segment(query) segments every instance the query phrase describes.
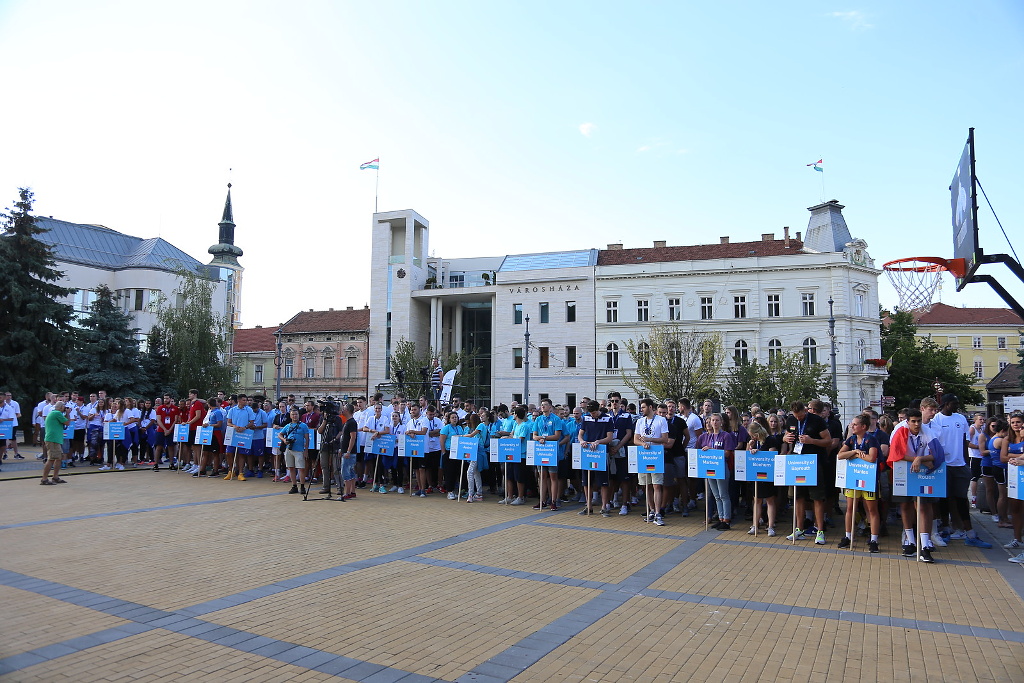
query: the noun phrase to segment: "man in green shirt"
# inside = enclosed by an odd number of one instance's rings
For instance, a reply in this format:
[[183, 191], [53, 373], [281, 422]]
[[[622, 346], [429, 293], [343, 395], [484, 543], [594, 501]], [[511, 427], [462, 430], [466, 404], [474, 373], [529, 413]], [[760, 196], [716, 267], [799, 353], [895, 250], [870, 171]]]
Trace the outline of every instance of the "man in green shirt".
[[[62, 447], [64, 439], [64, 428], [69, 423], [68, 410], [63, 401], [58, 401], [45, 419], [44, 451], [47, 456], [40, 485], [47, 485], [68, 483], [64, 480], [59, 478], [59, 471], [62, 459]], [[53, 468], [52, 480], [48, 478], [51, 467]]]

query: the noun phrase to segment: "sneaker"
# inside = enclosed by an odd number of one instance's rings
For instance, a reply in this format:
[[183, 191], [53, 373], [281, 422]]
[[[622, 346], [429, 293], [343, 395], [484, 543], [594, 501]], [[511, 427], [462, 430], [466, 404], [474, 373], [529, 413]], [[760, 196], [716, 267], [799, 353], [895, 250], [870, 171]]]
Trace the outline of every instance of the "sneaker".
[[993, 548], [992, 544], [984, 541], [977, 537], [972, 538], [965, 538], [965, 546], [980, 548], [984, 549]]
[[636, 496], [632, 496], [629, 502], [629, 505], [634, 506], [639, 504], [639, 502]]
[[422, 491], [417, 492], [416, 495], [417, 497], [426, 498], [427, 496], [425, 492], [421, 490]]
[[115, 467], [115, 470], [121, 471], [125, 470], [125, 466], [121, 463], [117, 463]]
[[902, 557], [913, 557], [917, 554], [917, 550], [915, 544], [904, 544], [902, 547]]
[[938, 547], [947, 547], [947, 542], [939, 535], [934, 534], [930, 537], [934, 545]]
[[159, 471], [160, 469], [158, 464], [154, 464], [153, 469], [153, 471]]
[[786, 537], [787, 541], [801, 540], [805, 540], [805, 534], [803, 530], [797, 528], [794, 533], [791, 534]]
[[927, 548], [922, 548], [920, 553], [918, 557], [918, 560], [925, 563], [934, 563], [934, 559], [932, 557], [930, 549], [926, 547]]
[[256, 478], [258, 478], [262, 479], [264, 475], [263, 471], [262, 470], [258, 470], [256, 473]]
[[754, 526], [751, 526], [748, 530], [747, 534], [750, 535], [755, 535], [756, 530]]
[[584, 516], [591, 514], [592, 514], [592, 509], [588, 507], [578, 511], [577, 515]]
[[1024, 563], [1024, 552], [1023, 552], [1014, 557], [1008, 558], [1008, 561], [1014, 563]]
[[401, 493], [404, 492], [400, 487], [392, 485], [387, 491], [392, 493], [397, 492]]
[[317, 492], [320, 496], [325, 494], [330, 495], [332, 490], [328, 487], [323, 487]]
[[620, 516], [625, 516], [629, 514], [629, 508], [627, 505], [623, 504], [620, 508], [619, 513]]
[[611, 509], [606, 507], [607, 508], [602, 508], [601, 513], [602, 517], [608, 518], [611, 517]]
[[995, 514], [991, 515], [991, 520], [994, 522], [998, 523], [1000, 521], [1000, 517], [998, 514]]
[[514, 505], [519, 506], [524, 505], [526, 502], [524, 498], [520, 497], [516, 497], [515, 499], [511, 501], [510, 505]]
[[774, 537], [777, 535], [774, 527], [769, 527], [767, 531], [767, 535], [770, 537]]
[[51, 481], [50, 480], [46, 478], [42, 478], [40, 481], [40, 485], [53, 485]]
[[559, 506], [554, 502], [552, 502], [549, 507], [549, 511], [553, 512], [557, 512], [559, 510]]
[[851, 547], [852, 543], [851, 538], [844, 536], [838, 543], [837, 547], [840, 549], [846, 549]]
[[951, 533], [947, 540], [965, 540], [967, 537], [965, 530], [958, 530], [952, 533]]
[[429, 487], [421, 492], [427, 494], [431, 494], [434, 492], [434, 488], [433, 487]]
[[278, 479], [279, 482], [287, 483], [292, 481], [291, 480], [290, 475], [286, 474]]
[[825, 537], [825, 531], [817, 531], [815, 535], [815, 544], [821, 545], [825, 545], [826, 542]]
[[712, 527], [717, 530], [722, 530], [722, 531], [731, 529], [730, 522], [721, 521]]
[[397, 493], [402, 494], [406, 493], [404, 487], [397, 487]]
[[699, 501], [704, 499], [704, 494], [702, 493], [698, 493], [696, 499], [697, 500]]
[[382, 494], [386, 494], [389, 493], [389, 488], [388, 490], [385, 486], [381, 485], [378, 490], [378, 492]]
[[246, 478], [243, 473], [239, 473], [237, 477], [238, 481], [246, 481]]
[[656, 526], [664, 526], [665, 524], [662, 514], [661, 516], [660, 514], [655, 516], [653, 521]]
[[25, 459], [24, 456], [21, 455], [16, 453], [14, 457], [16, 459], [22, 460]]
[[288, 492], [290, 494], [298, 494], [299, 492], [297, 485], [293, 484]]
[[456, 496], [454, 492], [448, 492], [447, 495], [447, 499], [450, 500], [455, 500]]
[[977, 508], [977, 497], [975, 496], [971, 496], [970, 499], [970, 504], [971, 508]]
[[869, 541], [868, 546], [870, 553], [880, 553], [878, 542], [876, 541]]
[[482, 494], [475, 494], [473, 497], [474, 502], [481, 502], [485, 499], [484, 498]]
[[356, 497], [354, 493], [350, 494], [346, 494], [341, 497], [341, 500], [346, 501], [352, 500]]
[[111, 468], [108, 466], [104, 465], [100, 467], [99, 466], [98, 471], [109, 471]]

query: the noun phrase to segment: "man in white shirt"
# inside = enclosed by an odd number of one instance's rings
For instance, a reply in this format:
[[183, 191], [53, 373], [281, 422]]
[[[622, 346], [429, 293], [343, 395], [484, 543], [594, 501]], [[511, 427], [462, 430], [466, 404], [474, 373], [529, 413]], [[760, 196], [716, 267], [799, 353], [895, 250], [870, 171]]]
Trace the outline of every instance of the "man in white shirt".
[[[427, 435], [431, 428], [430, 422], [427, 417], [420, 415], [420, 409], [418, 404], [410, 404], [409, 409], [410, 416], [405, 425], [405, 435], [418, 436]], [[417, 487], [414, 491], [413, 496], [422, 497], [426, 497], [426, 490], [428, 487], [428, 477], [426, 457], [418, 458], [419, 463]], [[429, 448], [429, 436], [428, 438], [428, 450]], [[410, 488], [412, 488], [412, 484], [410, 480]]]
[[[643, 449], [648, 449], [653, 445], [661, 445], [667, 449], [671, 444], [671, 440], [668, 435], [668, 424], [665, 418], [657, 414], [655, 402], [649, 398], [645, 398], [640, 401], [641, 415], [635, 425], [633, 436], [633, 445]], [[646, 497], [648, 508], [644, 521], [652, 521], [658, 526], [664, 526], [664, 521], [661, 513], [664, 478], [664, 473], [653, 473], [639, 472], [639, 484], [645, 487]]]
[[[940, 412], [933, 417], [929, 424], [931, 430], [942, 446], [944, 452], [947, 469], [947, 489], [946, 506], [937, 506], [937, 512], [943, 512], [942, 507], [947, 507], [950, 518], [950, 526], [958, 530], [950, 538], [964, 540], [967, 546], [987, 548], [992, 544], [979, 540], [973, 528], [970, 515], [968, 499], [971, 475], [970, 468], [966, 459], [969, 425], [965, 416], [958, 412], [959, 398], [952, 394], [947, 394], [943, 397]], [[940, 515], [936, 515], [936, 527], [938, 524]]]
[[[0, 425], [11, 428], [11, 435], [14, 436], [14, 430], [17, 426], [15, 408], [6, 400], [0, 395]], [[0, 443], [0, 459], [7, 459], [7, 450], [9, 443], [8, 438], [1, 438]], [[22, 459], [22, 456], [16, 453], [15, 458]]]
[[5, 393], [7, 405], [13, 409], [15, 417], [13, 425], [12, 436], [9, 445], [14, 451], [16, 459], [23, 459], [18, 450], [17, 439], [16, 433], [20, 423], [21, 413], [20, 405], [17, 401], [13, 400], [11, 392], [7, 392]]

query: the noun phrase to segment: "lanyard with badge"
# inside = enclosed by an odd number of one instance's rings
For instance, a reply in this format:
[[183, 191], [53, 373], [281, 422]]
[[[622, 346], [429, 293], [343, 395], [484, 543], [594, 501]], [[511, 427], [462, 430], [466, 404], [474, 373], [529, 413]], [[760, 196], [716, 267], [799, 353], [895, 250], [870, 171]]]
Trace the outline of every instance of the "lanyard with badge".
[[806, 414], [804, 419], [798, 422], [798, 438], [796, 442], [794, 442], [793, 451], [794, 454], [802, 454], [804, 444], [799, 441], [799, 436], [804, 435], [807, 418]]

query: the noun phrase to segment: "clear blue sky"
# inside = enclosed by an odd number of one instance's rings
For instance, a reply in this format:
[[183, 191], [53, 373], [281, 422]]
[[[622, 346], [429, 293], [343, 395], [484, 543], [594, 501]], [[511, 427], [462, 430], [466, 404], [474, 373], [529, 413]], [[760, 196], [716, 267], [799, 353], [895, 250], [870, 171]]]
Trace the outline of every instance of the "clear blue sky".
[[[977, 128], [978, 173], [1007, 231], [1024, 253], [1024, 138], [1024, 4], [1017, 2], [638, 2], [145, 2], [0, 1], [0, 78], [5, 86], [0, 201], [10, 206], [20, 185], [35, 189], [38, 214], [100, 224], [140, 237], [162, 236], [204, 261], [216, 235], [229, 167], [245, 275], [242, 319], [245, 326], [280, 323], [301, 308], [362, 306], [369, 300], [369, 234], [375, 175], [358, 164], [380, 156], [380, 209], [415, 209], [431, 220], [433, 252], [450, 257], [602, 246], [614, 241], [641, 247], [661, 238], [673, 245], [758, 238], [762, 232], [806, 229], [807, 207], [821, 201], [820, 176], [805, 165], [823, 157], [826, 198], [840, 200], [853, 236], [864, 238], [878, 264], [905, 255], [952, 255], [948, 187], [970, 126]], [[985, 285], [973, 285], [958, 296], [947, 279], [942, 300], [954, 305], [1003, 305]], [[989, 210], [981, 209], [982, 244], [992, 253], [1007, 249]], [[887, 284], [881, 291], [884, 305], [897, 303]]]

